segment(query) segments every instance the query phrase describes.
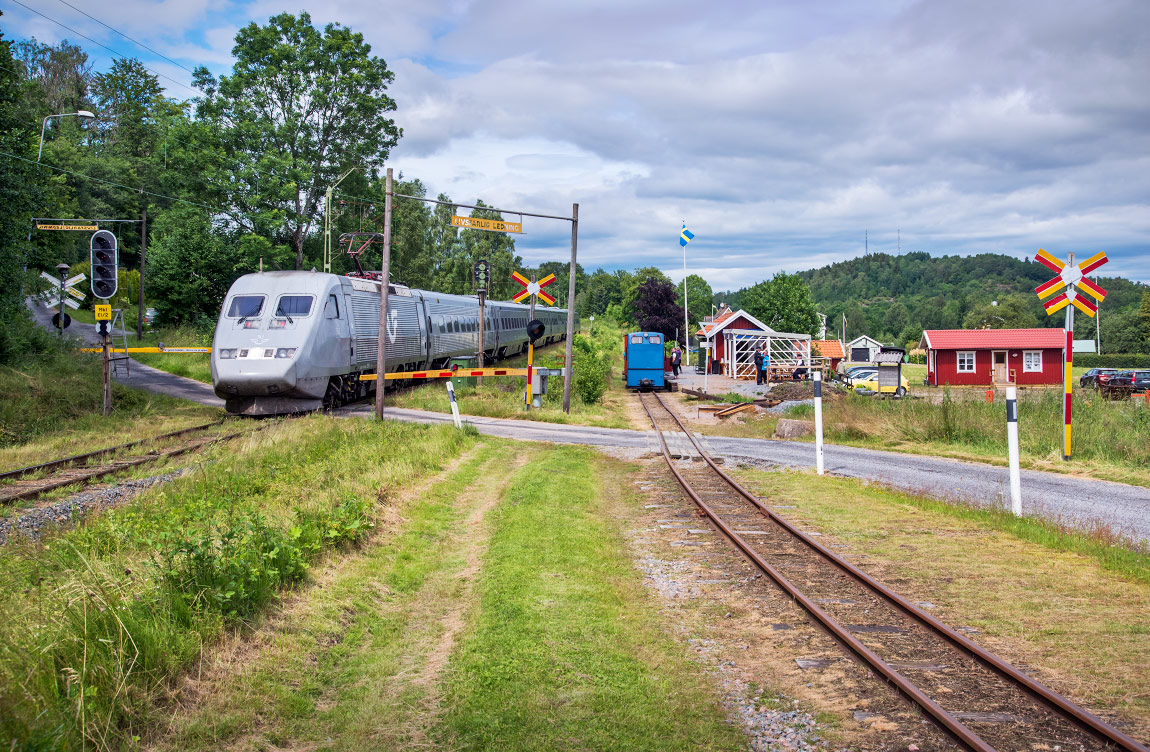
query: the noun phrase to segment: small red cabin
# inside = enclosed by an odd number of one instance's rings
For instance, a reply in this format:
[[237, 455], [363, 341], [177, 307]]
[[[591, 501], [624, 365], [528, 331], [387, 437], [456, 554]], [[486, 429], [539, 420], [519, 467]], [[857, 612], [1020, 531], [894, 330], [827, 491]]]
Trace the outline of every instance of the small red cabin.
[[[774, 333], [772, 329], [744, 310], [733, 311], [724, 303], [715, 316], [705, 318], [695, 336], [709, 344], [711, 362], [727, 363], [728, 357], [728, 346], [727, 337], [721, 335], [723, 331], [728, 329], [743, 331], [753, 330], [768, 333]], [[719, 366], [709, 372], [713, 373], [721, 373], [723, 368]]]
[[990, 386], [1011, 384], [1022, 385], [1060, 385], [1063, 378], [1065, 332], [1060, 329], [1035, 329], [925, 330], [919, 346], [927, 351], [927, 383], [934, 386], [955, 385]]

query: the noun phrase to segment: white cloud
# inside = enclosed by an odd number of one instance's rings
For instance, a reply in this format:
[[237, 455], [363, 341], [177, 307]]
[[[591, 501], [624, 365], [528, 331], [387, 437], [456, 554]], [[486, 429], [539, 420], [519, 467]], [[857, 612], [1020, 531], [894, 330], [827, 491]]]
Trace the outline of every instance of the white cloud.
[[[1150, 105], [1145, 82], [1150, 66], [1150, 5], [1141, 0], [1064, 0], [1058, 3], [937, 0], [821, 3], [661, 0], [588, 0], [557, 5], [519, 0], [430, 0], [419, 4], [336, 2], [305, 2], [318, 26], [336, 20], [361, 32], [395, 72], [396, 119], [405, 131], [392, 163], [436, 193], [564, 214], [580, 202], [580, 256], [585, 266], [658, 264], [674, 273], [680, 264], [676, 236], [683, 218], [698, 235], [690, 247], [715, 288], [748, 284], [781, 269], [800, 269], [861, 253], [864, 230], [892, 251], [900, 228], [903, 249], [953, 254], [995, 250], [1026, 257], [1038, 247], [1111, 249], [1112, 268], [1150, 281]], [[239, 4], [216, 0], [127, 0], [112, 13], [83, 1], [91, 14], [116, 18], [181, 61], [204, 62], [223, 72], [235, 27], [282, 11], [272, 0]], [[518, 243], [529, 261], [566, 256], [567, 230], [558, 224], [532, 231]], [[17, 30], [44, 27], [13, 11]], [[153, 31], [145, 28], [148, 15], [161, 15]]]

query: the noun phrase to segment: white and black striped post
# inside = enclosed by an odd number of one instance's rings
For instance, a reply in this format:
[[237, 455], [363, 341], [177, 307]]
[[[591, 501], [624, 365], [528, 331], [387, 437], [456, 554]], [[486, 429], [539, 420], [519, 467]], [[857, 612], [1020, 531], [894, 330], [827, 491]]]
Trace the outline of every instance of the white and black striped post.
[[815, 427], [816, 465], [817, 475], [824, 475], [824, 470], [823, 430], [822, 415], [822, 375], [820, 370], [813, 370], [814, 405]]
[[461, 420], [457, 404], [453, 383], [451, 379], [447, 379], [446, 386], [448, 393], [455, 426], [458, 428], [462, 428]]
[[1021, 498], [1018, 437], [1017, 388], [1009, 385], [1006, 389], [1007, 423], [1009, 466], [1009, 474], [1012, 512], [1017, 516], [1021, 516]]

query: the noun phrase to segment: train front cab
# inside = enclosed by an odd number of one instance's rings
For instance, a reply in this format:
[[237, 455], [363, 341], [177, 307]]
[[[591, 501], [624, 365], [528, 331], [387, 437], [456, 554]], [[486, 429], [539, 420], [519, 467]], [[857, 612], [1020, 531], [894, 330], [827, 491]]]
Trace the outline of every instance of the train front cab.
[[655, 332], [637, 332], [626, 335], [626, 384], [629, 389], [643, 390], [666, 389], [666, 383], [664, 365], [664, 339], [662, 334]]

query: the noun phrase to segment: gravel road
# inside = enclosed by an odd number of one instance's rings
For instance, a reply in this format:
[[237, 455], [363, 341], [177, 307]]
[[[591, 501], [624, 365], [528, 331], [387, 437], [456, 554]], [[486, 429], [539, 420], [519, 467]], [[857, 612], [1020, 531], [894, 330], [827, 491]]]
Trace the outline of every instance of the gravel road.
[[[999, 507], [1009, 503], [1008, 470], [1004, 467], [875, 450], [827, 445], [824, 453], [828, 473], [867, 480], [901, 490], [979, 505]], [[1085, 528], [1101, 522], [1138, 540], [1150, 541], [1150, 489], [1047, 472], [1023, 470], [1022, 475], [1023, 511]], [[633, 450], [654, 450], [656, 445], [652, 431], [597, 428], [520, 420], [466, 417], [481, 433], [513, 439], [627, 448]], [[814, 467], [814, 448], [808, 443], [771, 440], [708, 437], [709, 446], [730, 464], [739, 462], [786, 467]], [[132, 376], [122, 383], [214, 406], [224, 405], [208, 385], [131, 362]], [[453, 420], [449, 414], [394, 408], [387, 409], [390, 418], [412, 422], [447, 423]], [[87, 341], [96, 341], [95, 326], [74, 323], [68, 332]], [[338, 412], [349, 417], [371, 417], [372, 405], [358, 404]], [[30, 305], [39, 321], [46, 324], [52, 315], [41, 305]]]

